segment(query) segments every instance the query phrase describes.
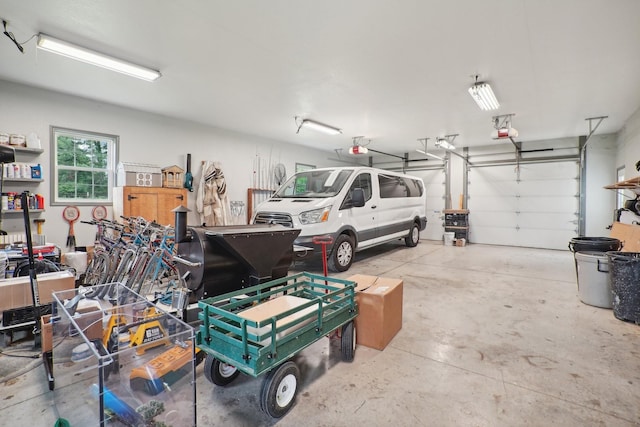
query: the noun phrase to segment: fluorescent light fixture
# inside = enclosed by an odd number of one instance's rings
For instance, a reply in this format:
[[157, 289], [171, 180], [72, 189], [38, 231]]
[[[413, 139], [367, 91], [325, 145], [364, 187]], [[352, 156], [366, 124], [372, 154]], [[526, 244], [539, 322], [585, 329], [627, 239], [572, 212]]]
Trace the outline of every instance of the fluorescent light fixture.
[[298, 129], [298, 130], [303, 127], [311, 129], [317, 131], [332, 135], [337, 135], [342, 133], [341, 129], [322, 123], [309, 119], [303, 119]]
[[162, 75], [159, 71], [140, 66], [135, 64], [112, 57], [51, 37], [42, 33], [38, 35], [37, 48], [54, 53], [83, 62], [121, 73], [147, 81], [154, 81]]
[[435, 142], [435, 146], [446, 150], [455, 150], [456, 147], [445, 139], [443, 138], [437, 138]]
[[368, 153], [368, 149], [365, 147], [358, 145], [354, 145], [349, 148], [349, 154], [355, 155], [362, 154], [366, 154]]
[[472, 86], [470, 87], [468, 91], [473, 98], [481, 109], [485, 111], [498, 109], [500, 105], [493, 91], [488, 83], [481, 82], [477, 82]]
[[420, 153], [433, 158], [443, 161], [443, 158], [433, 154], [420, 149], [416, 149], [416, 152]]

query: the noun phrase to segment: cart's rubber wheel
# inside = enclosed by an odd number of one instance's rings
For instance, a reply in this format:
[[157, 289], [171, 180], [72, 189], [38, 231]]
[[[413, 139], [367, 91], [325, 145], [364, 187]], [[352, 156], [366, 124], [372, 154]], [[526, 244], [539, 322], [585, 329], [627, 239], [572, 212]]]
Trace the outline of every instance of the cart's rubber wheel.
[[329, 266], [333, 271], [338, 272], [348, 271], [353, 261], [355, 250], [355, 246], [353, 238], [346, 234], [341, 234], [336, 240], [330, 255], [329, 258]]
[[231, 383], [240, 373], [237, 368], [233, 366], [221, 361], [213, 356], [208, 354], [205, 360], [204, 373], [207, 380], [216, 385], [221, 386], [225, 386]]
[[294, 403], [297, 394], [300, 372], [296, 364], [291, 361], [287, 361], [267, 374], [263, 384], [260, 399], [261, 409], [273, 418], [279, 418], [283, 416], [290, 410]]
[[414, 247], [418, 244], [420, 236], [420, 231], [418, 225], [419, 224], [413, 223], [408, 235], [405, 238], [405, 245], [408, 247]]
[[356, 345], [356, 330], [353, 320], [342, 326], [341, 347], [342, 357], [343, 361], [348, 362], [352, 362], [354, 358]]

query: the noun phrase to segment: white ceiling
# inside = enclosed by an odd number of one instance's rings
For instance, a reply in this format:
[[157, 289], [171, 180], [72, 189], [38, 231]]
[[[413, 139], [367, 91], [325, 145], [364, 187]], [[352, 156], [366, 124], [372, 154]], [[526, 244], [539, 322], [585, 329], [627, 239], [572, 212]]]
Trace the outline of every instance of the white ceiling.
[[[371, 139], [371, 148], [390, 153], [416, 152], [418, 138], [457, 133], [456, 146], [489, 145], [493, 115], [515, 113], [513, 124], [523, 142], [588, 134], [587, 117], [607, 115], [597, 133], [617, 132], [640, 104], [640, 0], [395, 0], [269, 0], [217, 1], [101, 0], [82, 2], [75, 0], [0, 0], [0, 15], [20, 42], [39, 32], [160, 70], [164, 76], [152, 84], [37, 50], [34, 39], [25, 44], [25, 53], [21, 55], [7, 37], [0, 36], [0, 78], [251, 134], [329, 150], [348, 148], [354, 135]], [[502, 107], [496, 112], [482, 112], [467, 93], [474, 73], [492, 84]], [[326, 136], [306, 129], [297, 134], [294, 116], [308, 117], [344, 129], [341, 136]]]

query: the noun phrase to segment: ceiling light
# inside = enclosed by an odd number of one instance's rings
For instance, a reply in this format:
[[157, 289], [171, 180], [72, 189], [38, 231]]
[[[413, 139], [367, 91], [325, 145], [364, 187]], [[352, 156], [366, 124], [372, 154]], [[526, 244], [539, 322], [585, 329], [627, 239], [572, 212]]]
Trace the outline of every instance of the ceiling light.
[[118, 72], [147, 81], [154, 81], [162, 75], [159, 71], [144, 67], [125, 61], [99, 53], [43, 34], [38, 34], [37, 48], [54, 53], [83, 62]]
[[455, 150], [456, 147], [451, 143], [444, 138], [437, 138], [435, 142], [435, 146], [446, 150]]
[[303, 127], [311, 129], [317, 131], [332, 135], [337, 135], [342, 133], [341, 129], [328, 125], [309, 119], [303, 119], [301, 123], [298, 128], [298, 131]]
[[416, 149], [416, 152], [420, 153], [425, 155], [442, 161], [444, 160], [442, 157], [432, 154], [427, 151], [427, 143], [430, 138], [422, 138], [417, 140], [424, 146], [424, 150], [420, 149]]
[[426, 151], [419, 149], [414, 150], [417, 152], [425, 155], [439, 160], [443, 160], [443, 158], [434, 154], [426, 152]]
[[470, 94], [476, 102], [481, 109], [485, 111], [498, 109], [500, 105], [491, 87], [488, 83], [482, 82], [477, 82], [478, 76], [476, 76], [476, 81], [468, 90]]

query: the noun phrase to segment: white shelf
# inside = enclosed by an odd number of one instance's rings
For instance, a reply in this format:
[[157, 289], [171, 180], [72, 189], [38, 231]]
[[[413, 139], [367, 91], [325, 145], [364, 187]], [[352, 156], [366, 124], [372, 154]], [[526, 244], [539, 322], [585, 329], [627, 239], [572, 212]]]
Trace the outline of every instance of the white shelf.
[[16, 153], [31, 154], [41, 154], [45, 151], [42, 149], [23, 147], [13, 146], [14, 149]]
[[[13, 209], [15, 210], [4, 210], [3, 209], [2, 214], [21, 214], [23, 213], [23, 209], [17, 210]], [[36, 213], [43, 212], [46, 210], [42, 209], [29, 209], [29, 213]]]
[[25, 178], [4, 178], [4, 182], [7, 183], [15, 182], [26, 183], [40, 183], [44, 181], [43, 179]]

